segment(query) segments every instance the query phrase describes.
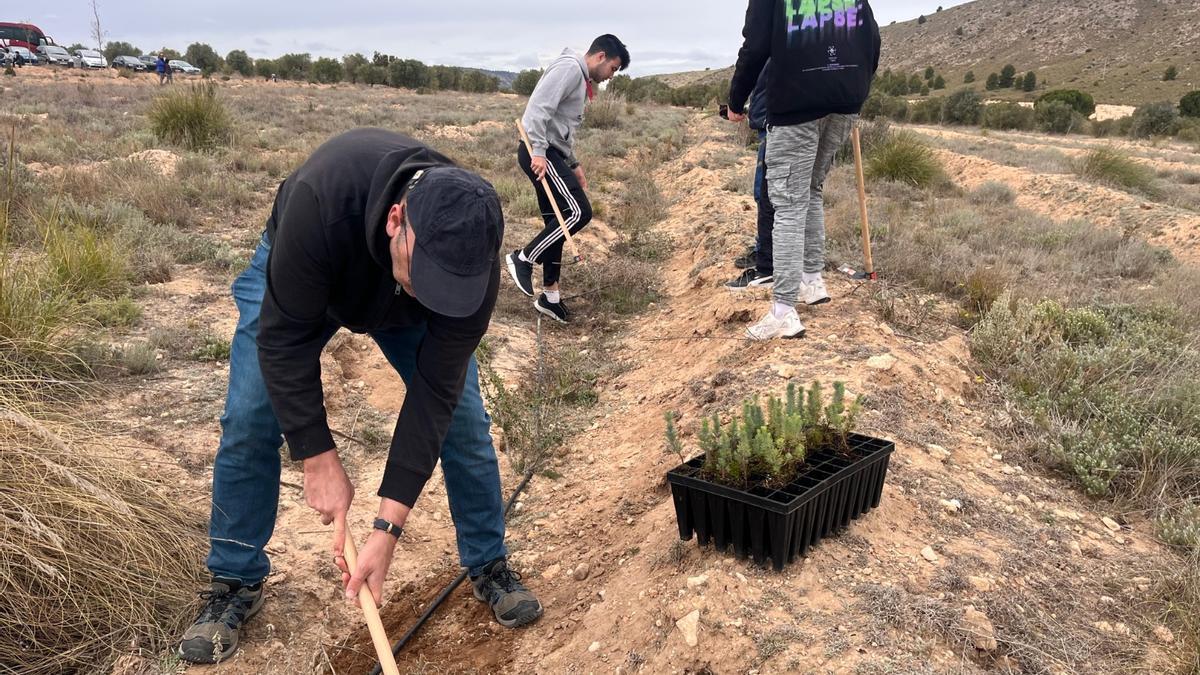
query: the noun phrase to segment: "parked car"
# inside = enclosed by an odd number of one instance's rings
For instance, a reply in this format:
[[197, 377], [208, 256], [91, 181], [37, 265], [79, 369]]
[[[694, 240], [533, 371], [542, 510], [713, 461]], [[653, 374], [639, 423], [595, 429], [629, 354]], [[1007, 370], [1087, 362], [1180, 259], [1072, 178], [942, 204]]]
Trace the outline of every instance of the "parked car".
[[44, 63], [50, 65], [71, 66], [71, 56], [65, 49], [57, 45], [40, 45], [37, 49], [38, 54]]
[[22, 60], [24, 65], [39, 65], [39, 58], [26, 47], [18, 46], [9, 46], [7, 49], [11, 56], [14, 62], [18, 62], [18, 57]]
[[201, 74], [201, 69], [183, 60], [170, 60], [168, 64], [174, 72], [181, 72], [187, 74]]
[[143, 55], [136, 58], [143, 64], [146, 71], [155, 72], [157, 63], [157, 57], [153, 55]]
[[72, 61], [72, 67], [79, 68], [85, 68], [100, 69], [109, 67], [107, 61], [101, 53], [95, 50], [85, 49], [80, 49], [75, 52]]
[[125, 55], [121, 55], [114, 58], [111, 65], [114, 68], [125, 68], [129, 70], [139, 71], [143, 71], [147, 68], [138, 57]]

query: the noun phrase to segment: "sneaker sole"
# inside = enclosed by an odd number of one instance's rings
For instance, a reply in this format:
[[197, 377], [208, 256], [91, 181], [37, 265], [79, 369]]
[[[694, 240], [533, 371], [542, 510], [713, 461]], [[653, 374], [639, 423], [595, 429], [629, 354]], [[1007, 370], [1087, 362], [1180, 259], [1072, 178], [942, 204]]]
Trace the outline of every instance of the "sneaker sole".
[[[510, 620], [506, 620], [498, 616], [493, 611], [493, 615], [497, 623], [507, 628], [516, 628], [531, 623], [542, 616], [544, 612], [544, 610], [539, 600], [537, 604], [536, 612], [530, 615], [522, 616]], [[487, 604], [487, 599], [480, 595], [478, 589], [472, 584], [474, 597], [481, 602]]]
[[808, 306], [815, 306], [825, 304], [831, 302], [831, 298], [828, 296], [822, 298], [815, 301], [804, 303]]
[[[176, 653], [179, 658], [187, 663], [200, 664], [216, 664], [225, 660], [237, 652], [240, 645], [240, 629], [237, 635], [235, 635], [232, 644], [213, 658], [210, 650], [206, 659], [197, 658], [195, 659], [189, 658], [185, 653], [182, 642], [179, 646]], [[243, 625], [248, 622], [260, 612], [266, 598], [261, 594], [258, 600], [252, 606], [246, 617], [243, 621]]]
[[532, 290], [526, 290], [521, 284], [518, 278], [514, 261], [511, 256], [506, 256], [506, 267], [515, 285], [521, 292], [530, 297], [534, 297]]
[[553, 319], [561, 324], [566, 324], [569, 322], [566, 320], [561, 318], [550, 310], [544, 308], [535, 302], [534, 305], [535, 309], [540, 313]]

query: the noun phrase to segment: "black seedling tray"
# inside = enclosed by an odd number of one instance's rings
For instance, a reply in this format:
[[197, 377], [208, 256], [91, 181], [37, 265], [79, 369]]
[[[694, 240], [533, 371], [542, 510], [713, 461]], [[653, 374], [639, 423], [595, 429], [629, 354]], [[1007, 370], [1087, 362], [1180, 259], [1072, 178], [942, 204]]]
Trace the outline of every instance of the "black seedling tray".
[[731, 544], [738, 557], [752, 557], [758, 565], [771, 561], [777, 571], [800, 556], [821, 539], [839, 531], [867, 511], [878, 506], [894, 442], [852, 433], [848, 438], [850, 452], [845, 454], [831, 450], [821, 450], [809, 455], [796, 478], [781, 489], [758, 486], [743, 490], [714, 483], [700, 477], [705, 456], [700, 456], [668, 472], [681, 539], [688, 540], [695, 534], [701, 547], [713, 541], [718, 551], [726, 551]]

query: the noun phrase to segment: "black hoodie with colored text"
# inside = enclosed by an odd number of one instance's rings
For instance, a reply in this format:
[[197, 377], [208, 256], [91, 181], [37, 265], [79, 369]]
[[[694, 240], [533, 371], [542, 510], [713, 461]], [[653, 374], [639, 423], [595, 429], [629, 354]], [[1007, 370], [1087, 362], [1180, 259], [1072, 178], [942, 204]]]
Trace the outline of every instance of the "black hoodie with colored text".
[[767, 60], [771, 61], [767, 82], [768, 124], [781, 126], [805, 123], [835, 113], [857, 115], [868, 95], [871, 81], [878, 66], [881, 42], [878, 28], [868, 0], [750, 0], [743, 32], [744, 42], [740, 51], [730, 90], [730, 111], [744, 114], [746, 102]]

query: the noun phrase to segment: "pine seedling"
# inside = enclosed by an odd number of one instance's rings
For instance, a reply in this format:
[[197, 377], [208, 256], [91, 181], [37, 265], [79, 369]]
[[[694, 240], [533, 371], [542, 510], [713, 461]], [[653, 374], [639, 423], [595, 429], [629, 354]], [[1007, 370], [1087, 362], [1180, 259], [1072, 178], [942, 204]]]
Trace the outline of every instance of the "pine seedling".
[[836, 381], [833, 386], [834, 391], [830, 404], [825, 407], [825, 425], [833, 429], [841, 430], [843, 422], [843, 415], [845, 408], [845, 386], [844, 382]]
[[785, 418], [785, 410], [783, 401], [772, 395], [768, 400], [768, 425], [772, 436], [779, 439], [782, 435]]
[[686, 459], [682, 442], [677, 431], [674, 419], [675, 416], [673, 411], [667, 411], [665, 414], [666, 428], [666, 440], [664, 452], [676, 454], [679, 458], [681, 464], [685, 463]]
[[809, 388], [805, 407], [805, 425], [810, 428], [818, 426], [821, 422], [821, 418], [823, 406], [823, 399], [822, 386], [820, 382], [814, 380]]
[[768, 428], [761, 427], [754, 439], [754, 453], [764, 466], [771, 477], [778, 477], [783, 467], [784, 461]]
[[797, 389], [795, 381], [789, 381], [787, 386], [786, 401], [786, 407], [785, 412], [787, 416], [791, 417], [799, 412], [797, 398]]

